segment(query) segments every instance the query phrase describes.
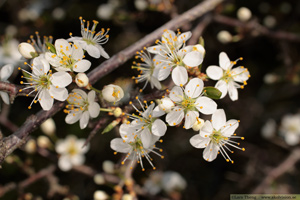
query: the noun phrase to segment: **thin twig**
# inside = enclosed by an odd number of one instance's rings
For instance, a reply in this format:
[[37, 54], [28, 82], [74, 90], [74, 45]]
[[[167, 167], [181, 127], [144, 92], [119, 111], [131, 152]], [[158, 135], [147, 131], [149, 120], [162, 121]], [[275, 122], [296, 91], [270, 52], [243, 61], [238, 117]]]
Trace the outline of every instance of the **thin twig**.
[[[93, 70], [88, 74], [91, 84], [93, 84], [100, 79], [117, 68], [124, 63], [134, 55], [136, 51], [142, 49], [143, 47], [153, 43], [156, 39], [160, 37], [165, 29], [175, 29], [199, 17], [212, 10], [219, 4], [225, 0], [208, 0], [201, 3], [165, 24], [153, 32], [138, 41], [134, 44], [128, 47], [112, 57], [108, 60], [104, 62]], [[58, 102], [53, 105], [53, 107], [48, 111], [40, 111], [35, 115], [29, 117], [23, 125], [13, 134], [5, 138], [1, 144], [0, 140], [0, 163], [2, 163], [4, 159], [24, 142], [26, 137], [38, 126], [47, 119], [55, 114], [64, 107], [64, 103]]]
[[293, 167], [300, 159], [300, 148], [295, 148], [290, 154], [280, 165], [270, 171], [261, 183], [254, 189], [252, 193], [255, 194], [261, 194], [265, 188], [265, 187], [269, 185], [276, 179], [285, 173]]

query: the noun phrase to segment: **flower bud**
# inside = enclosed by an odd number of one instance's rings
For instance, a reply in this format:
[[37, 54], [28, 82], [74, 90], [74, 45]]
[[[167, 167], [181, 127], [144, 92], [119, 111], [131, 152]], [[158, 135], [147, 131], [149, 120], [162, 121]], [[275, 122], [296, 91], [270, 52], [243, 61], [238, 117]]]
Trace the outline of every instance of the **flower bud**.
[[39, 147], [43, 148], [47, 148], [51, 146], [51, 142], [48, 137], [44, 136], [39, 136], [37, 139], [37, 143]]
[[164, 98], [160, 100], [159, 108], [167, 113], [169, 113], [171, 110], [175, 105], [171, 99], [167, 97]]
[[199, 117], [192, 127], [193, 130], [195, 131], [199, 131], [204, 125], [204, 120], [200, 118]]
[[122, 109], [119, 107], [115, 108], [115, 110], [113, 112], [114, 116], [116, 117], [120, 117], [122, 114]]
[[94, 181], [97, 185], [101, 185], [105, 183], [105, 179], [103, 175], [101, 174], [96, 174], [94, 177]]
[[34, 153], [36, 150], [36, 141], [33, 139], [32, 139], [28, 140], [28, 141], [25, 145], [25, 150], [26, 152], [32, 154], [30, 153]]
[[27, 59], [31, 59], [36, 56], [32, 56], [36, 54], [37, 54], [37, 53], [35, 49], [31, 44], [24, 42], [20, 43], [18, 46], [18, 50], [23, 57]]
[[222, 43], [225, 44], [231, 42], [232, 42], [233, 37], [232, 36], [228, 31], [222, 30], [224, 31], [220, 31], [217, 35], [217, 39]]
[[80, 87], [86, 87], [89, 83], [89, 79], [86, 74], [81, 72], [82, 73], [78, 73], [75, 78], [75, 80], [76, 84]]
[[237, 16], [239, 20], [245, 22], [249, 20], [252, 16], [252, 15], [251, 11], [247, 8], [246, 7], [243, 7], [239, 8], [237, 12]]
[[47, 135], [49, 136], [54, 135], [56, 130], [56, 126], [54, 120], [51, 118], [48, 119], [44, 122], [42, 123], [40, 127], [43, 132]]
[[112, 161], [106, 160], [105, 162], [104, 160], [102, 167], [103, 167], [103, 171], [110, 174], [113, 174], [115, 170], [114, 169], [114, 165], [115, 165]]
[[105, 200], [109, 199], [109, 197], [104, 191], [98, 190], [96, 192], [95, 190], [94, 196], [94, 200]]
[[111, 84], [110, 85], [104, 86], [103, 91], [102, 89], [102, 94], [104, 99], [109, 102], [116, 102], [120, 100], [122, 97], [123, 99], [124, 94], [123, 89], [119, 86]]
[[122, 197], [122, 200], [133, 200], [134, 199], [132, 195], [128, 194], [124, 194]]

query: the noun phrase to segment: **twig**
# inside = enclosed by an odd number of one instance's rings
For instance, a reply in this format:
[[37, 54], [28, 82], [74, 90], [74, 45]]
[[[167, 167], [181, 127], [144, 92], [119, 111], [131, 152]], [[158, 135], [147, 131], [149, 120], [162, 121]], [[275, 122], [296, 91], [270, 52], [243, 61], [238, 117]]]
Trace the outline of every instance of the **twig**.
[[[21, 91], [19, 90], [24, 88], [24, 86], [14, 84], [0, 81], [0, 91], [3, 91], [8, 93], [10, 97], [10, 102], [13, 102], [15, 98], [15, 97], [20, 96], [27, 96], [28, 93], [27, 92], [22, 90]], [[30, 96], [32, 96], [31, 94]]]
[[[219, 4], [225, 0], [208, 0], [201, 3], [165, 24], [150, 34], [141, 39], [134, 44], [128, 47], [101, 64], [88, 74], [91, 84], [93, 84], [109, 73], [117, 68], [124, 63], [135, 54], [136, 51], [141, 49], [145, 46], [153, 43], [155, 39], [159, 38], [165, 29], [175, 29], [196, 18], [201, 16], [215, 8]], [[4, 159], [24, 142], [29, 133], [33, 131], [34, 128], [38, 126], [44, 121], [55, 114], [64, 107], [64, 103], [58, 102], [53, 105], [53, 107], [48, 111], [40, 111], [35, 115], [29, 117], [23, 125], [13, 134], [7, 137], [2, 141], [0, 141], [0, 165]]]
[[234, 27], [239, 27], [249, 31], [256, 31], [262, 35], [264, 35], [272, 38], [275, 39], [287, 40], [293, 42], [300, 42], [300, 36], [297, 35], [292, 33], [281, 31], [272, 31], [265, 27], [260, 24], [254, 20], [251, 21], [247, 23], [242, 22], [233, 18], [228, 17], [221, 15], [215, 15], [213, 19], [216, 22]]
[[282, 175], [292, 168], [300, 159], [300, 148], [295, 148], [290, 154], [281, 164], [269, 172], [268, 174], [260, 184], [254, 189], [252, 193], [254, 194], [258, 194], [262, 193], [265, 187], [269, 185], [276, 179], [280, 176]]

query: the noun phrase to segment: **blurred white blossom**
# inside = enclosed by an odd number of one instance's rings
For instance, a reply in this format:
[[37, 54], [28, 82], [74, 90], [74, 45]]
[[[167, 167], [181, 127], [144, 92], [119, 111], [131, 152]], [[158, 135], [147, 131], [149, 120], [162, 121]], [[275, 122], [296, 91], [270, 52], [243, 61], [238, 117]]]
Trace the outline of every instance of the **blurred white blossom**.
[[56, 129], [55, 120], [54, 122], [53, 118], [50, 118], [48, 119], [42, 123], [40, 127], [41, 127], [41, 129], [46, 135], [50, 136], [55, 134]]
[[[9, 81], [7, 79], [11, 76], [12, 72], [13, 74], [14, 66], [10, 64], [8, 64], [4, 66], [0, 69], [0, 81], [7, 82]], [[2, 99], [5, 104], [10, 104], [9, 97], [8, 93], [4, 92], [5, 91], [0, 91], [0, 95]]]
[[274, 137], [276, 132], [276, 123], [274, 119], [268, 119], [266, 123], [264, 125], [261, 130], [262, 136], [267, 139]]
[[242, 8], [239, 8], [237, 12], [237, 16], [239, 20], [245, 22], [249, 20], [252, 16], [252, 14], [251, 10], [245, 7], [240, 7]]
[[220, 31], [217, 35], [217, 38], [220, 42], [225, 44], [231, 42], [232, 42], [233, 36], [228, 31], [224, 30]]
[[283, 116], [279, 130], [279, 132], [284, 138], [287, 144], [293, 146], [298, 144], [300, 140], [300, 114], [297, 114], [293, 115], [290, 114]]

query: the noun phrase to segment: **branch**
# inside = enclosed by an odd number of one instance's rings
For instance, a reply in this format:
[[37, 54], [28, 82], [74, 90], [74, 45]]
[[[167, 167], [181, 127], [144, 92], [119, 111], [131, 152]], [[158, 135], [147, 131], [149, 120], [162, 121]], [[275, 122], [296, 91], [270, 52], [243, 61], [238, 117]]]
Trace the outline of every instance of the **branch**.
[[[161, 37], [163, 30], [168, 29], [175, 29], [197, 18], [202, 16], [206, 13], [212, 10], [219, 4], [225, 0], [208, 0], [201, 3], [165, 24], [150, 34], [141, 39], [134, 44], [128, 47], [112, 57], [108, 60], [104, 62], [93, 70], [88, 74], [91, 84], [93, 84], [109, 73], [117, 68], [124, 63], [133, 56], [134, 56], [135, 52], [141, 49], [145, 46], [153, 43], [156, 39]], [[13, 134], [7, 137], [2, 141], [0, 139], [0, 163], [2, 163], [5, 158], [23, 143], [30, 132], [44, 121], [55, 114], [64, 107], [64, 103], [60, 102], [56, 102], [53, 106], [51, 110], [47, 111], [40, 111], [35, 115], [29, 117], [23, 125]]]
[[265, 187], [269, 185], [276, 179], [291, 169], [300, 159], [300, 148], [295, 148], [290, 154], [280, 165], [275, 168], [271, 170], [261, 183], [253, 190], [252, 194], [261, 194], [265, 188]]
[[292, 33], [281, 31], [272, 31], [265, 27], [260, 24], [254, 20], [250, 21], [247, 23], [242, 22], [236, 19], [228, 17], [221, 15], [215, 15], [214, 17], [214, 21], [222, 24], [229, 25], [227, 26], [239, 27], [249, 31], [256, 31], [262, 35], [264, 35], [272, 38], [275, 39], [287, 40], [293, 42], [300, 42], [300, 36]]

